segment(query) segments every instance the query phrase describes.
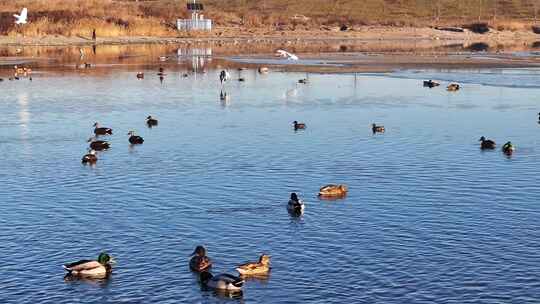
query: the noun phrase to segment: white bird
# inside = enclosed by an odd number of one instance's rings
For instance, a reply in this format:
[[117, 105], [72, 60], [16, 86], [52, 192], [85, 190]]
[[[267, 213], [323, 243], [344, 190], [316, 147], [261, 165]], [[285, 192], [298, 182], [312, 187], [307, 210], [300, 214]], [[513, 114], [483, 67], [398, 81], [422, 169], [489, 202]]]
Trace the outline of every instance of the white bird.
[[228, 80], [230, 79], [230, 75], [228, 71], [226, 70], [222, 70], [220, 73], [219, 77], [222, 84]]
[[23, 8], [20, 14], [21, 15], [14, 14], [13, 16], [18, 19], [15, 22], [15, 24], [26, 24], [27, 22], [27, 15], [28, 11], [27, 8]]
[[277, 56], [285, 58], [288, 60], [298, 60], [299, 58], [294, 54], [288, 52], [284, 50], [277, 50], [276, 53]]

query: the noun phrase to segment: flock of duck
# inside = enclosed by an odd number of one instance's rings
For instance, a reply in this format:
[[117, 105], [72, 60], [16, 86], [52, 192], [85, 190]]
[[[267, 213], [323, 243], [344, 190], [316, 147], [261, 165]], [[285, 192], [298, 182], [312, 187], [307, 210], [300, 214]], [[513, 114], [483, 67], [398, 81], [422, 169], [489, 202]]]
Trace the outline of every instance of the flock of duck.
[[[210, 271], [213, 264], [212, 260], [208, 257], [206, 248], [202, 245], [198, 245], [190, 256], [189, 267], [191, 271], [198, 274], [200, 283], [202, 287], [219, 291], [232, 292], [242, 292], [246, 277], [263, 277], [267, 276], [271, 268], [270, 262], [271, 256], [267, 254], [262, 253], [257, 261], [250, 261], [239, 265], [235, 268], [239, 275], [224, 273], [213, 275]], [[114, 259], [105, 252], [99, 254], [96, 260], [81, 260], [63, 265], [64, 269], [68, 272], [66, 277], [75, 277], [95, 279], [100, 279], [108, 277], [112, 272], [112, 265], [116, 263]], [[320, 189], [319, 196], [329, 198], [343, 198], [346, 194], [348, 190], [346, 185], [326, 185]], [[303, 202], [296, 193], [291, 193], [290, 198], [287, 204], [287, 209], [291, 215], [296, 216], [303, 214], [305, 206]]]
[[[239, 264], [236, 269], [239, 275], [225, 273], [214, 275], [210, 272], [213, 262], [207, 255], [207, 249], [200, 245], [194, 249], [189, 262], [189, 268], [199, 275], [199, 281], [202, 286], [211, 289], [232, 292], [242, 291], [247, 276], [263, 276], [268, 274], [270, 270], [270, 255], [261, 254], [258, 261]], [[90, 278], [104, 278], [112, 272], [112, 265], [116, 261], [104, 251], [94, 260], [82, 260], [64, 265], [64, 269], [72, 276]], [[94, 137], [89, 139], [89, 153], [83, 156], [82, 162], [86, 164], [93, 164], [97, 162], [96, 151], [102, 151], [110, 148], [110, 143], [104, 140], [98, 140], [99, 136], [113, 135], [113, 129], [101, 126], [96, 122], [94, 126]], [[346, 185], [331, 184], [321, 187], [318, 194], [319, 198], [336, 199], [342, 198], [347, 195], [348, 189]], [[304, 203], [296, 193], [291, 193], [286, 207], [291, 216], [298, 216], [303, 214], [305, 207]], [[479, 141], [481, 150], [492, 150], [496, 148], [495, 142], [482, 136]], [[130, 131], [128, 141], [132, 145], [142, 144], [145, 139], [136, 135], [134, 131]], [[511, 142], [507, 142], [502, 147], [503, 154], [510, 155], [515, 151], [515, 147]], [[386, 132], [384, 126], [373, 123], [371, 127], [373, 134]], [[158, 126], [158, 120], [149, 115], [145, 120], [148, 127]], [[230, 74], [225, 69], [218, 75], [222, 84], [230, 78]], [[294, 121], [292, 125], [295, 131], [307, 129], [305, 123]], [[433, 88], [441, 84], [430, 80], [423, 83], [425, 87]], [[459, 84], [450, 84], [446, 89], [450, 91], [456, 91], [460, 89]], [[145, 74], [138, 73], [136, 78], [143, 79]], [[159, 76], [164, 77], [164, 71], [160, 67]], [[263, 68], [258, 71], [266, 73], [268, 68]]]
[[[483, 150], [492, 150], [496, 149], [496, 144], [493, 140], [487, 139], [483, 136], [479, 139], [480, 143], [480, 148]], [[505, 155], [510, 156], [514, 153], [515, 149], [515, 144], [514, 146], [510, 140], [502, 146], [501, 150]], [[432, 80], [423, 81], [423, 87], [433, 88], [439, 86], [441, 84]], [[457, 91], [461, 89], [460, 84], [452, 83], [447, 86], [447, 91]], [[373, 131], [375, 134], [375, 125], [373, 125]], [[540, 112], [539, 115], [538, 121], [540, 124]]]
[[[13, 75], [8, 78], [9, 81], [18, 80], [22, 78], [28, 78], [28, 80], [32, 81], [32, 69], [28, 67], [21, 67], [16, 65], [14, 66], [13, 67]], [[4, 81], [4, 79], [0, 77], [0, 82]]]
[[[88, 139], [89, 144], [88, 153], [82, 157], [82, 164], [95, 164], [98, 160], [96, 153], [98, 151], [103, 151], [109, 149], [111, 146], [109, 142], [104, 140], [99, 140], [98, 137], [101, 136], [112, 135], [114, 131], [110, 128], [104, 127], [100, 127], [99, 123], [95, 122], [93, 126], [94, 128], [93, 132], [94, 136]], [[127, 133], [128, 137], [128, 142], [132, 145], [138, 145], [144, 143], [144, 139], [140, 136], [136, 135], [134, 131], [130, 131]], [[158, 120], [151, 116], [146, 117], [146, 123], [149, 128], [153, 127], [158, 125]]]

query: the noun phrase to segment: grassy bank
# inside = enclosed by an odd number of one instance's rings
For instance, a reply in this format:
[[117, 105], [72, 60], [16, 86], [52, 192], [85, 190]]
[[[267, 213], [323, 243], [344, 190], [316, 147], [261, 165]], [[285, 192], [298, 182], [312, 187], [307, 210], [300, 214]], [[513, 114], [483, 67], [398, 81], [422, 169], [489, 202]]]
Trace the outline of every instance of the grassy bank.
[[[499, 30], [530, 31], [540, 8], [540, 0], [346, 0], [313, 0], [305, 1], [267, 0], [203, 0], [206, 9], [205, 14], [214, 20], [216, 27], [256, 28], [271, 31], [298, 31], [340, 26], [345, 24], [350, 27], [365, 25], [408, 26], [418, 27], [429, 26], [460, 26], [474, 22], [488, 22], [492, 28]], [[94, 28], [100, 37], [143, 36], [168, 37], [187, 36], [187, 33], [178, 33], [174, 26], [177, 17], [187, 17], [185, 1], [159, 0], [149, 1], [75, 0], [14, 0], [0, 2], [0, 35], [38, 37], [54, 35], [89, 37]], [[18, 13], [23, 6], [29, 9], [29, 24], [22, 26], [14, 26], [12, 14]]]

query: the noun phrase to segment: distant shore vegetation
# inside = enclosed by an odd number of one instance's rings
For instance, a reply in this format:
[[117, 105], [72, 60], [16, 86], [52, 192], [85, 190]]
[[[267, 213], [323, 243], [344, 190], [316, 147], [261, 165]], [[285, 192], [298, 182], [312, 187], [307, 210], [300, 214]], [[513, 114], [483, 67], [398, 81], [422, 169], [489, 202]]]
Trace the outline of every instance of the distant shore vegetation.
[[[369, 26], [410, 27], [445, 26], [463, 26], [476, 22], [487, 23], [491, 28], [501, 31], [529, 31], [540, 28], [537, 19], [540, 8], [540, 0], [334, 0], [300, 0], [296, 1], [276, 0], [207, 0], [202, 2], [205, 6], [204, 15], [212, 19], [216, 28], [250, 28], [271, 31], [311, 31], [344, 26], [350, 27]], [[94, 29], [98, 37], [141, 36], [170, 37], [194, 34], [180, 33], [175, 28], [176, 18], [189, 18], [186, 1], [170, 0], [139, 1], [87, 0], [14, 0], [0, 2], [0, 35], [14, 36], [19, 35], [37, 37], [53, 35], [90, 37]], [[29, 11], [29, 23], [22, 26], [16, 26], [12, 15], [19, 12], [25, 6]]]

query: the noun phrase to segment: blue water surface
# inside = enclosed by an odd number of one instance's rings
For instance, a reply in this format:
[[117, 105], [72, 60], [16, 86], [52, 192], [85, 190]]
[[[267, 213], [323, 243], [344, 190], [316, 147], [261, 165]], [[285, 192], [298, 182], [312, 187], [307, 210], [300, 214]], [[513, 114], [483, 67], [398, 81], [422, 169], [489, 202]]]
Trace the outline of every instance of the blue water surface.
[[[133, 70], [117, 66], [89, 71], [35, 73], [32, 83], [26, 79], [0, 82], [0, 153], [3, 159], [0, 168], [0, 254], [3, 258], [0, 274], [0, 303], [463, 303], [540, 303], [540, 192], [539, 181], [540, 147], [538, 119], [540, 88], [536, 71], [520, 70], [489, 74], [489, 86], [482, 85], [487, 71], [469, 71], [461, 92], [447, 92], [443, 87], [423, 89], [420, 78], [456, 80], [444, 71], [371, 75], [271, 72], [264, 76], [252, 69], [231, 72], [233, 78], [222, 87], [215, 70], [183, 77], [181, 71], [169, 70], [162, 84], [156, 75], [157, 67], [145, 67], [146, 78], [138, 81]], [[189, 255], [198, 244], [204, 244], [214, 262], [213, 273], [234, 272], [235, 266], [265, 253], [272, 255], [272, 270], [268, 278], [247, 280], [242, 296], [234, 298], [203, 290], [187, 266]], [[64, 281], [62, 264], [82, 258], [94, 258], [104, 249], [118, 260], [109, 281]], [[113, 129], [110, 151], [99, 153], [95, 167], [81, 165], [95, 121]], [[350, 192], [345, 199], [333, 201], [318, 200], [318, 188], [329, 183], [347, 183]], [[478, 140], [483, 135], [500, 145], [511, 140], [518, 149], [510, 159], [497, 150], [481, 152]], [[305, 214], [299, 218], [290, 217], [285, 208], [290, 193], [297, 191], [307, 204]], [[145, 138], [144, 145], [130, 147], [126, 133], [132, 129]], [[144, 120], [149, 114], [159, 119], [159, 126], [148, 130]], [[372, 123], [385, 124], [386, 133], [373, 135], [370, 127]], [[307, 130], [295, 133], [291, 124], [295, 120], [307, 123]], [[535, 86], [520, 87], [520, 76], [528, 83], [535, 82]], [[228, 93], [229, 101], [220, 101], [220, 91]], [[296, 81], [308, 77], [306, 86]]]

